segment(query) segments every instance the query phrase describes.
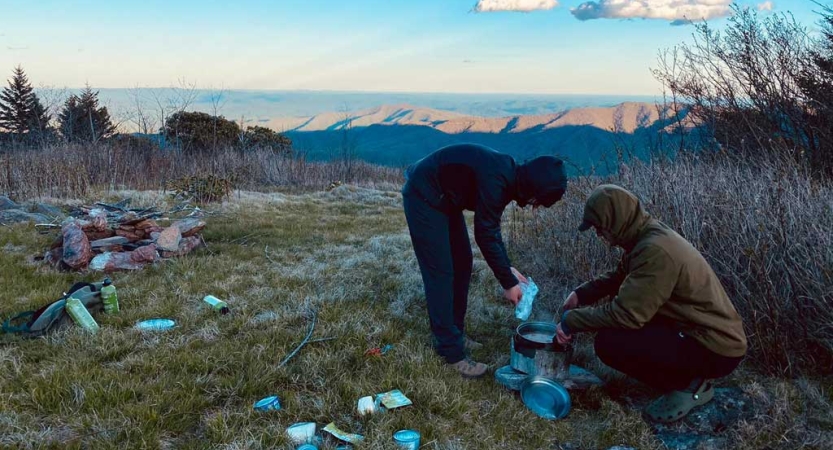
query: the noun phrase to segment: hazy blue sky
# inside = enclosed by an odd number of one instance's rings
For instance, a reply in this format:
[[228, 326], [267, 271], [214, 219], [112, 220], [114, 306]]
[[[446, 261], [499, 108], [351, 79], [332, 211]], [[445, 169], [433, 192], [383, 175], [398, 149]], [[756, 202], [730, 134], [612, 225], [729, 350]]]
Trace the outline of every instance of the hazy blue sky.
[[[513, 0], [240, 0], [233, 2], [150, 0], [128, 2], [119, 0], [0, 0], [0, 80], [20, 63], [35, 84], [75, 87], [88, 83], [94, 87], [170, 86], [182, 78], [203, 87], [238, 89], [302, 89], [431, 92], [582, 93], [595, 94], [656, 94], [659, 87], [649, 72], [659, 51], [690, 38], [691, 26], [671, 26], [672, 21], [694, 16], [707, 17], [720, 28], [730, 0]], [[740, 4], [765, 10], [790, 11], [809, 26], [816, 22], [811, 0], [751, 0]]]

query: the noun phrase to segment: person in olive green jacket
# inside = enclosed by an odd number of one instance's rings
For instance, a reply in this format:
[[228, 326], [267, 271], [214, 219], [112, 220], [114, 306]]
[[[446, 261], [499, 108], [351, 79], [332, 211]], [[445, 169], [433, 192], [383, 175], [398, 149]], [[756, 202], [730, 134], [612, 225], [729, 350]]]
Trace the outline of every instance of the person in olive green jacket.
[[[582, 285], [568, 296], [560, 322], [557, 326], [557, 340], [564, 345], [578, 332], [596, 332], [595, 351], [604, 363], [666, 393], [646, 408], [645, 415], [653, 421], [670, 422], [683, 418], [692, 408], [706, 403], [714, 397], [711, 380], [730, 374], [738, 365], [747, 351], [747, 342], [741, 320], [715, 273], [697, 249], [669, 227], [646, 213], [635, 195], [616, 185], [601, 185], [594, 190], [586, 203], [580, 231], [594, 228], [598, 236], [610, 245], [621, 247], [625, 253], [617, 269]], [[592, 306], [606, 297], [613, 297], [610, 302]]]

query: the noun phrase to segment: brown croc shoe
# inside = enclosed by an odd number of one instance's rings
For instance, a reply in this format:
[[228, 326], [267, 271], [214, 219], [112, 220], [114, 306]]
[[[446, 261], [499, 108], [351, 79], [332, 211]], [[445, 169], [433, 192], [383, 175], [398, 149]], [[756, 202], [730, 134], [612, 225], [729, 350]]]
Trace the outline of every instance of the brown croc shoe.
[[644, 410], [644, 414], [647, 419], [654, 422], [663, 423], [669, 423], [674, 422], [683, 418], [694, 408], [698, 406], [703, 405], [711, 401], [714, 395], [714, 391], [711, 380], [705, 380], [694, 392], [688, 391], [673, 391], [660, 397], [653, 402]]

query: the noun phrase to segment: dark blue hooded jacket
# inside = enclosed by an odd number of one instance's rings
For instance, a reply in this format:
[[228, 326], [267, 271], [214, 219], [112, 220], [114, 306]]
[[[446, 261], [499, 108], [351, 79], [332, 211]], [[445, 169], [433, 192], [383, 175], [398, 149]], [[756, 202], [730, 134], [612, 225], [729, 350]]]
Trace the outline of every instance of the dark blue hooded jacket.
[[511, 272], [511, 267], [501, 235], [501, 217], [506, 206], [514, 199], [522, 208], [533, 198], [542, 206], [549, 207], [559, 199], [566, 189], [567, 181], [562, 160], [551, 156], [541, 156], [519, 166], [511, 156], [480, 145], [470, 144], [458, 144], [439, 149], [408, 168], [403, 193], [417, 195], [434, 208], [451, 214], [465, 210], [474, 211], [474, 230], [475, 240], [483, 256], [505, 290], [518, 284], [518, 280]]

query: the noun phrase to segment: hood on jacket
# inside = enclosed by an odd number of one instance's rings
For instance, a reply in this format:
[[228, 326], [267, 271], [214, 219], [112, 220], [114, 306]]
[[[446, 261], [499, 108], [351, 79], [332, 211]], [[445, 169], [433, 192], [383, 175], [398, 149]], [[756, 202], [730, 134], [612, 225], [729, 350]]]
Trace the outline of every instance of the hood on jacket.
[[515, 200], [522, 207], [526, 206], [531, 199], [535, 198], [538, 205], [549, 207], [561, 199], [567, 187], [567, 178], [562, 159], [551, 156], [540, 156], [518, 166], [517, 172], [518, 188]]
[[650, 218], [649, 214], [644, 210], [639, 200], [634, 194], [619, 186], [607, 184], [598, 186], [591, 194], [585, 204], [582, 223], [579, 227], [579, 231], [585, 231], [592, 227], [608, 232], [614, 240], [613, 244], [619, 245], [625, 248], [632, 247], [642, 229]]

